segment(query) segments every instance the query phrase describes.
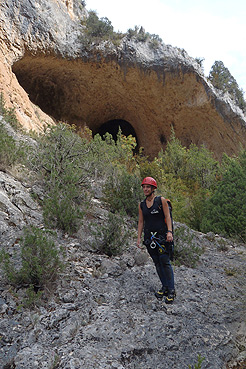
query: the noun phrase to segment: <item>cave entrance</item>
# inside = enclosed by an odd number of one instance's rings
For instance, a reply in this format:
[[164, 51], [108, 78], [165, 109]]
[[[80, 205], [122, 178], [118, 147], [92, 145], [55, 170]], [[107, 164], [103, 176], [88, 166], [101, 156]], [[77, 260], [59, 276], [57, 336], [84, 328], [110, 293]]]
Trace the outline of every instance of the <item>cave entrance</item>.
[[122, 133], [122, 134], [127, 137], [127, 136], [132, 135], [136, 140], [137, 145], [136, 149], [138, 146], [138, 142], [136, 133], [134, 129], [130, 123], [124, 120], [118, 119], [114, 119], [116, 120], [112, 120], [108, 121], [101, 125], [97, 132], [95, 132], [95, 134], [99, 133], [102, 138], [107, 133], [111, 134], [115, 142], [117, 141], [117, 135], [119, 131], [120, 128]]

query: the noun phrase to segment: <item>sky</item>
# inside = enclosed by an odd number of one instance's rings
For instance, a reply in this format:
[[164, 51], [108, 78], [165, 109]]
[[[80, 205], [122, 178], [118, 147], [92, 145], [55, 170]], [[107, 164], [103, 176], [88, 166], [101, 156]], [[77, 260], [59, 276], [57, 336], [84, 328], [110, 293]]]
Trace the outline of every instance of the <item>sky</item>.
[[222, 61], [243, 91], [246, 99], [246, 0], [125, 0], [86, 0], [86, 6], [87, 10], [95, 10], [99, 18], [106, 17], [111, 21], [115, 31], [125, 32], [130, 28], [137, 26], [143, 26], [146, 32], [159, 35], [162, 39], [164, 43], [184, 49], [192, 58], [204, 58], [203, 64], [205, 76], [208, 76], [210, 70], [215, 61]]

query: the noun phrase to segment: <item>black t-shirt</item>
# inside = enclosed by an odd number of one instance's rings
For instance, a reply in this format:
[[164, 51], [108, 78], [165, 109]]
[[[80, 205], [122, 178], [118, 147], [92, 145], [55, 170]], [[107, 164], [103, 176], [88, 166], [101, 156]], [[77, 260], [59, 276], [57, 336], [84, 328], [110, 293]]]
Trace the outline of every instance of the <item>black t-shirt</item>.
[[160, 196], [154, 198], [153, 204], [149, 209], [146, 204], [146, 199], [141, 202], [140, 206], [142, 210], [144, 221], [144, 230], [145, 238], [150, 236], [150, 232], [158, 232], [158, 234], [165, 234], [167, 229], [167, 227], [165, 221], [165, 216], [162, 207], [161, 198]]

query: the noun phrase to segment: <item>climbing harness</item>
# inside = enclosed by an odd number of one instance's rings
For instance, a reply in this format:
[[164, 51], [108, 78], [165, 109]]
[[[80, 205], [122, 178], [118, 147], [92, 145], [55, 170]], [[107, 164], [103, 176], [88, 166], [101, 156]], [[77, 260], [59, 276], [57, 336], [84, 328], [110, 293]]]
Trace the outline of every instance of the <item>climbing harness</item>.
[[157, 238], [156, 236], [157, 232], [151, 232], [151, 236], [150, 240], [151, 240], [150, 246], [152, 249], [156, 248], [157, 244], [159, 248], [158, 250], [160, 254], [165, 253], [167, 250], [165, 246], [166, 245], [162, 245], [158, 242], [160, 242], [160, 238]]

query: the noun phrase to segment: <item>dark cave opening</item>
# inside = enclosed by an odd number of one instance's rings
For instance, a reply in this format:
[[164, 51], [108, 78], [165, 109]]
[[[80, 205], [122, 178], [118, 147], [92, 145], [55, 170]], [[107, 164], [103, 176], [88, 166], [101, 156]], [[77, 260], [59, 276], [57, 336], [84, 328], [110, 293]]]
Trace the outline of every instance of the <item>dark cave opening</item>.
[[122, 133], [122, 134], [127, 137], [127, 136], [132, 135], [136, 140], [137, 145], [136, 149], [138, 146], [138, 141], [136, 133], [134, 129], [130, 123], [124, 120], [118, 119], [114, 119], [116, 120], [112, 120], [108, 121], [101, 125], [97, 132], [95, 132], [95, 134], [99, 133], [102, 138], [107, 133], [111, 134], [115, 142], [117, 141], [117, 135], [119, 131], [120, 128]]

